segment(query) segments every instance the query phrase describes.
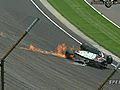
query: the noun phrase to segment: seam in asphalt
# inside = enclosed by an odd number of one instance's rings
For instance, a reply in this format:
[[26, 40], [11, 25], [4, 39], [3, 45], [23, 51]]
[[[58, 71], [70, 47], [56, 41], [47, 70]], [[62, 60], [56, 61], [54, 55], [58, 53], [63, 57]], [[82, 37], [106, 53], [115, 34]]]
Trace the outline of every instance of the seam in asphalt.
[[76, 27], [72, 24], [65, 18], [55, 9], [53, 8], [51, 4], [48, 4], [50, 3], [46, 0], [39, 0], [52, 14], [62, 23], [68, 28], [76, 34], [81, 37], [86, 41], [88, 42], [96, 48], [97, 48], [101, 51], [106, 53], [107, 54], [112, 55], [112, 56], [115, 60], [115, 61], [119, 62], [120, 60], [120, 58], [116, 56], [109, 51], [105, 49], [105, 48], [101, 46], [97, 43], [84, 34], [78, 29], [76, 28], [78, 27]]

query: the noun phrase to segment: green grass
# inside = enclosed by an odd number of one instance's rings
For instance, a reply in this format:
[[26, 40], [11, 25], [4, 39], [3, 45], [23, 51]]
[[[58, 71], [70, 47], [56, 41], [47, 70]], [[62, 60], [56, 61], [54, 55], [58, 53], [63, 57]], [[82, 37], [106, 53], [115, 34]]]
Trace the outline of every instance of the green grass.
[[101, 45], [118, 56], [120, 57], [120, 29], [119, 29], [113, 25], [108, 21], [101, 16], [91, 8], [82, 0], [48, 0], [49, 3], [55, 8], [66, 18], [73, 24], [81, 31], [88, 36]]

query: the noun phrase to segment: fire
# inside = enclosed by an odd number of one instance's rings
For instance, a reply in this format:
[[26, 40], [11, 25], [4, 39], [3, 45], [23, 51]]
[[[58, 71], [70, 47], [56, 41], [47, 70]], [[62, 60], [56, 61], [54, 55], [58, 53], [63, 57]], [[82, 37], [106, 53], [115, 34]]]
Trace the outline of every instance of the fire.
[[51, 55], [50, 54], [52, 55], [54, 53], [52, 51], [42, 50], [44, 49], [34, 47], [31, 43], [28, 47], [28, 50], [35, 52], [39, 52], [39, 53]]
[[60, 44], [58, 44], [58, 45], [55, 49], [55, 55], [61, 57], [66, 58], [65, 53], [65, 52], [67, 48], [66, 44], [64, 43]]
[[35, 52], [38, 52], [42, 49], [34, 47], [31, 43], [28, 47], [28, 49]]
[[66, 44], [65, 43], [61, 43], [60, 45], [59, 43], [55, 49], [55, 51], [50, 51], [44, 50], [40, 48], [38, 48], [34, 46], [31, 44], [26, 48], [22, 47], [19, 47], [22, 49], [31, 51], [35, 52], [39, 52], [39, 53], [47, 55], [51, 55], [63, 58], [66, 58], [65, 53], [65, 52], [67, 48]]

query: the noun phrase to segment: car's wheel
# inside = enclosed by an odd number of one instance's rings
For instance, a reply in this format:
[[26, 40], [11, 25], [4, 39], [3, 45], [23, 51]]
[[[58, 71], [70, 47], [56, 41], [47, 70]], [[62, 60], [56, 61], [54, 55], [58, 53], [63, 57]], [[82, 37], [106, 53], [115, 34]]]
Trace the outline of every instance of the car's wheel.
[[65, 55], [67, 59], [72, 59], [71, 55], [72, 56], [74, 56], [74, 54], [72, 50], [66, 50]]
[[106, 59], [108, 64], [111, 64], [113, 61], [113, 59], [111, 55], [108, 55]]
[[105, 2], [105, 6], [108, 8], [110, 8], [112, 5], [112, 1], [110, 0], [106, 0]]

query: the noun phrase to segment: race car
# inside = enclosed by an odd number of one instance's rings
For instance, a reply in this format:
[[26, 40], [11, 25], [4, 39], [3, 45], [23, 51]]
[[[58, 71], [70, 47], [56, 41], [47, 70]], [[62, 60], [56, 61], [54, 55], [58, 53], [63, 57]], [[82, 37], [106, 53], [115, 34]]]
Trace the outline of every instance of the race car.
[[108, 64], [111, 64], [113, 61], [113, 59], [111, 55], [107, 55], [104, 53], [95, 48], [89, 46], [85, 44], [82, 44], [79, 49], [75, 50], [66, 50], [65, 54], [67, 59], [70, 59], [74, 61], [75, 62], [76, 62], [86, 65], [93, 66], [97, 67], [101, 69], [107, 68]]
[[113, 5], [120, 4], [120, 0], [92, 0], [91, 4], [103, 4], [108, 8], [109, 8]]

